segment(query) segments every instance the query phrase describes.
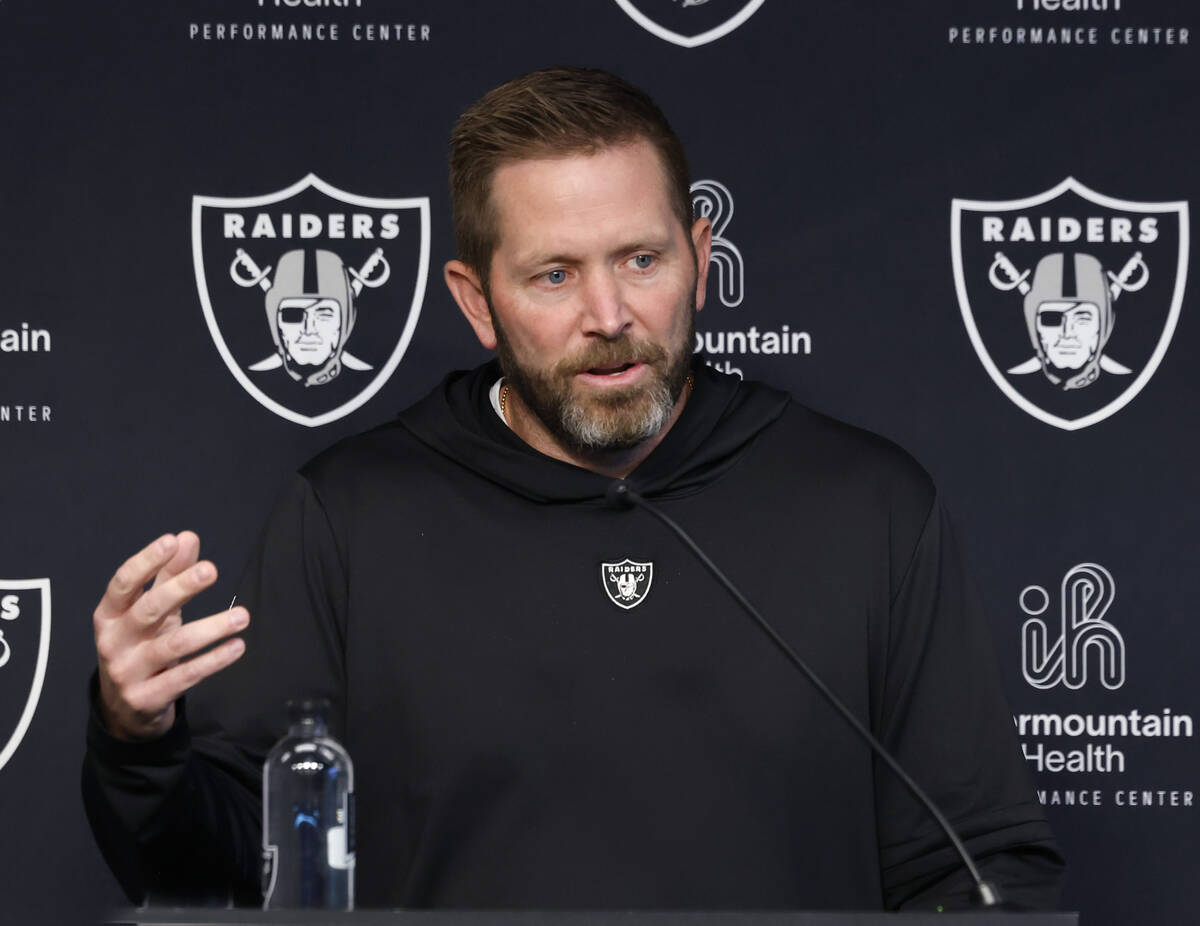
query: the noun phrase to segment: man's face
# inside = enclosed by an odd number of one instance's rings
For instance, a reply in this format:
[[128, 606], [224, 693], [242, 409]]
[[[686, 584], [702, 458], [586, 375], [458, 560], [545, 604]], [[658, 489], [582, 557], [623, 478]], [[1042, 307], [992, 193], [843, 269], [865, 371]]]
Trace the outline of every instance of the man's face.
[[290, 359], [299, 366], [323, 366], [334, 353], [340, 341], [341, 329], [341, 310], [337, 300], [302, 297], [281, 299], [277, 311], [277, 325], [281, 342]]
[[1100, 310], [1094, 303], [1071, 301], [1049, 301], [1039, 304], [1036, 320], [1038, 336], [1044, 353], [1051, 365], [1059, 369], [1080, 370], [1099, 350], [1100, 333]]
[[488, 303], [500, 362], [513, 390], [561, 445], [575, 452], [626, 449], [659, 432], [669, 421], [691, 365], [694, 312], [703, 305], [703, 284], [708, 262], [707, 221], [695, 223], [690, 236], [673, 213], [660, 160], [649, 142], [639, 141], [600, 150], [594, 154], [517, 161], [500, 167], [493, 179], [491, 195], [500, 235], [491, 266]]

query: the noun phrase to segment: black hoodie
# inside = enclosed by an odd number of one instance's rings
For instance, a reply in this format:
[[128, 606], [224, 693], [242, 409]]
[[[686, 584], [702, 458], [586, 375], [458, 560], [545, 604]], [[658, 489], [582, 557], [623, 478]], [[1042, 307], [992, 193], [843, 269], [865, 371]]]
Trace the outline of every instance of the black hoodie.
[[[871, 908], [963, 903], [968, 882], [937, 827], [671, 533], [645, 512], [605, 504], [610, 479], [536, 453], [506, 428], [487, 399], [497, 369], [458, 373], [392, 423], [340, 443], [305, 465], [268, 524], [238, 594], [252, 615], [244, 658], [194, 691], [172, 732], [154, 743], [126, 744], [107, 736], [94, 710], [83, 781], [96, 839], [131, 897], [257, 896], [261, 838], [258, 807], [262, 758], [285, 728], [284, 702], [300, 695], [326, 696], [334, 704], [333, 730], [356, 762], [358, 905], [368, 907], [571, 908]], [[630, 477], [630, 483], [684, 526], [795, 648], [931, 793], [1010, 900], [1039, 907], [1055, 904], [1061, 861], [1024, 770], [985, 626], [928, 475], [901, 450], [877, 437], [819, 416], [774, 390], [697, 367], [695, 391], [673, 429]]]

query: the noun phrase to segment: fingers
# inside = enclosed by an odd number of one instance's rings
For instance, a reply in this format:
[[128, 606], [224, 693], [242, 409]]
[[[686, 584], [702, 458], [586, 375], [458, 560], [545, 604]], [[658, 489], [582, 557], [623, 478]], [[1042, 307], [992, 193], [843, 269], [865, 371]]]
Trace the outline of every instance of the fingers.
[[174, 719], [174, 701], [193, 686], [236, 661], [245, 651], [245, 642], [238, 638], [218, 642], [248, 626], [249, 615], [245, 608], [235, 608], [175, 628], [125, 649], [101, 674], [101, 700], [109, 730], [119, 738], [134, 739], [158, 736], [170, 729]]
[[205, 618], [180, 625], [171, 631], [147, 641], [146, 648], [152, 651], [148, 661], [158, 667], [164, 667], [184, 659], [230, 635], [241, 631], [247, 626], [249, 615], [245, 608], [234, 608]]
[[[119, 660], [142, 642], [161, 634], [167, 634], [182, 624], [181, 609], [184, 604], [216, 581], [217, 571], [212, 562], [202, 561], [179, 575], [141, 594], [125, 612], [108, 618], [95, 617], [95, 641], [103, 673], [108, 663]], [[159, 671], [164, 665], [154, 665], [149, 671]]]
[[157, 623], [164, 616], [177, 612], [192, 598], [215, 583], [217, 576], [216, 566], [208, 561], [201, 561], [172, 578], [154, 586], [135, 601], [128, 611], [132, 631], [143, 631]]
[[[163, 710], [192, 687], [235, 662], [245, 652], [245, 642], [240, 638], [233, 638], [209, 650], [175, 665], [130, 688], [127, 697], [132, 708], [146, 715], [153, 715]], [[227, 633], [230, 620], [225, 613], [210, 619], [221, 618]], [[187, 628], [190, 624], [179, 628], [176, 633]]]
[[189, 688], [237, 660], [246, 646], [240, 639], [225, 639], [248, 626], [249, 616], [244, 608], [236, 608], [184, 625], [181, 607], [217, 581], [217, 570], [212, 562], [199, 560], [199, 537], [189, 531], [162, 536], [125, 562], [113, 576], [93, 616], [98, 659], [101, 705], [110, 732], [122, 739], [152, 738], [168, 731], [174, 719], [174, 701]]
[[158, 571], [171, 560], [178, 548], [178, 538], [168, 533], [147, 546], [122, 564], [110, 580], [96, 611], [97, 620], [114, 617], [123, 613], [132, 605], [144, 587]]
[[158, 570], [154, 582], [156, 586], [176, 576], [196, 563], [199, 557], [200, 539], [193, 531], [184, 531], [176, 535], [177, 545], [175, 553], [167, 563]]

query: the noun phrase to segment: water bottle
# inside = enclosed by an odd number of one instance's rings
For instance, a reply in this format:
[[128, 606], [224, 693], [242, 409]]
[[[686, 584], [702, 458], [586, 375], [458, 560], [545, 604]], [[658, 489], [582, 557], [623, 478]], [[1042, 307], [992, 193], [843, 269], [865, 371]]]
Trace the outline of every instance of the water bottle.
[[330, 705], [325, 700], [288, 701], [289, 731], [270, 751], [263, 768], [263, 881], [264, 909], [312, 908], [351, 911], [354, 906], [355, 849], [354, 844], [353, 767], [348, 753], [328, 732], [325, 719]]

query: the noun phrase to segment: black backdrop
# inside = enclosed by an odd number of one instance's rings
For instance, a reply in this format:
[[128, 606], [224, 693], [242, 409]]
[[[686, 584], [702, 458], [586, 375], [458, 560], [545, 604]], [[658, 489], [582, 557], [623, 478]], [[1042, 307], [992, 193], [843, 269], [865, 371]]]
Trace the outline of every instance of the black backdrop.
[[[262, 518], [290, 469], [333, 440], [381, 421], [428, 390], [444, 371], [483, 357], [440, 282], [440, 265], [454, 255], [445, 184], [446, 134], [460, 109], [503, 78], [554, 62], [610, 67], [653, 92], [687, 144], [704, 209], [722, 209], [722, 296], [715, 277], [699, 324], [711, 362], [790, 388], [808, 404], [898, 440], [931, 470], [959, 520], [974, 572], [988, 600], [1014, 711], [1037, 783], [1071, 864], [1067, 901], [1094, 924], [1184, 922], [1200, 861], [1195, 838], [1200, 759], [1191, 725], [1197, 701], [1194, 585], [1199, 581], [1196, 332], [1188, 284], [1188, 204], [1199, 199], [1196, 11], [1186, 0], [812, 0], [513, 0], [505, 3], [462, 0], [182, 0], [176, 2], [0, 0], [0, 275], [12, 288], [0, 302], [0, 704], [0, 908], [36, 921], [78, 921], [121, 898], [91, 843], [77, 790], [86, 678], [94, 661], [89, 616], [104, 583], [121, 558], [164, 530], [195, 528], [224, 576], [192, 613], [222, 608]], [[356, 350], [374, 371], [345, 371], [337, 398], [247, 366], [274, 351], [262, 314], [261, 289], [237, 286], [225, 272], [239, 245], [264, 268], [299, 239], [224, 239], [222, 221], [193, 221], [214, 199], [264, 198], [312, 175], [343, 197], [341, 206], [309, 189], [288, 202], [239, 209], [246, 214], [396, 214], [403, 233], [382, 241], [393, 275], [360, 295]], [[1116, 316], [1096, 381], [1074, 390], [1056, 390], [1039, 366], [1022, 305], [1067, 291], [1040, 262], [1056, 253], [1092, 255], [1109, 276], [1092, 274], [1102, 332], [1110, 301]], [[324, 237], [316, 242], [361, 267], [372, 242]], [[397, 367], [385, 374], [411, 312], [419, 312]]]

